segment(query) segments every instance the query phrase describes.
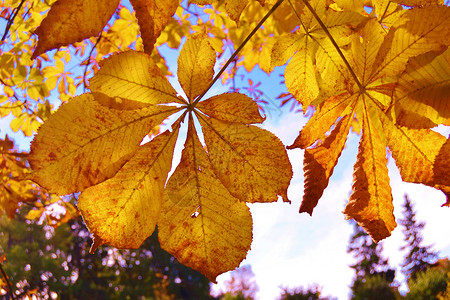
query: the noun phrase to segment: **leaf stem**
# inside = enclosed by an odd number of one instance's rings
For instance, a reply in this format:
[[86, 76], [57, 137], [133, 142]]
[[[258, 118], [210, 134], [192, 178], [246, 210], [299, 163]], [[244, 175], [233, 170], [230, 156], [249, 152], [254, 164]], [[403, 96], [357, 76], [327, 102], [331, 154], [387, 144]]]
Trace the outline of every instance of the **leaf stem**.
[[6, 26], [5, 29], [4, 33], [1, 39], [2, 43], [5, 40], [8, 33], [10, 29], [13, 24], [13, 23], [19, 12], [25, 2], [25, 0], [23, 0], [19, 3], [18, 7], [13, 10], [13, 14], [8, 21]]
[[237, 55], [263, 24], [274, 11], [280, 6], [283, 1], [284, 0], [278, 0], [276, 3], [269, 11], [258, 23], [255, 27], [245, 39], [234, 52], [232, 55], [218, 73], [213, 79], [207, 88], [202, 94], [197, 97], [193, 103], [194, 107], [204, 96], [219, 78], [233, 61]]
[[391, 2], [392, 1], [389, 1], [383, 14], [380, 19], [380, 24], [382, 22], [388, 10], [389, 6]]
[[302, 21], [300, 16], [293, 5], [291, 1], [292, 0], [288, 0], [289, 4], [294, 12], [294, 13], [299, 21], [302, 27], [307, 35], [310, 36], [308, 29], [306, 27]]
[[364, 87], [359, 80], [357, 76], [354, 72], [352, 68], [334, 39], [331, 34], [328, 30], [326, 26], [322, 21], [315, 11], [313, 7], [310, 4], [308, 0], [302, 0], [307, 8], [308, 8], [316, 20], [319, 24], [330, 40], [345, 64], [356, 83], [361, 91], [364, 91]]

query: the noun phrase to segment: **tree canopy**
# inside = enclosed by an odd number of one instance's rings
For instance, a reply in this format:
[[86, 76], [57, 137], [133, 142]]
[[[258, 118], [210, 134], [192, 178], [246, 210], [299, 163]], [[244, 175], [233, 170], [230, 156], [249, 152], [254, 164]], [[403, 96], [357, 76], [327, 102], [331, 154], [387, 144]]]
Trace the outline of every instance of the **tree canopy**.
[[[300, 212], [312, 213], [329, 181], [350, 132], [361, 134], [352, 189], [344, 214], [358, 222], [376, 242], [387, 237], [396, 226], [387, 166], [387, 155], [394, 159], [404, 181], [423, 184], [442, 191], [448, 197], [445, 205], [450, 206], [450, 140], [431, 128], [450, 125], [449, 97], [450, 59], [450, 8], [439, 0], [352, 1], [342, 0], [258, 0], [204, 0], [184, 1], [174, 0], [88, 1], [84, 0], [32, 1], [5, 0], [0, 5], [5, 27], [0, 46], [1, 117], [12, 116], [10, 127], [29, 136], [37, 132], [28, 155], [18, 155], [7, 138], [2, 140], [2, 166], [1, 208], [10, 218], [21, 203], [34, 202], [36, 218], [44, 214], [49, 203], [59, 202], [71, 217], [71, 208], [63, 196], [73, 193], [81, 193], [76, 204], [94, 240], [91, 251], [105, 244], [120, 248], [138, 248], [158, 228], [158, 237], [162, 247], [184, 264], [202, 272], [213, 282], [220, 273], [235, 269], [245, 257], [252, 241], [252, 218], [246, 203], [286, 201], [292, 170], [285, 145], [273, 134], [256, 126], [264, 121], [256, 100], [233, 89], [228, 93], [206, 96], [220, 78], [223, 84], [232, 84], [237, 69], [253, 70], [256, 66], [268, 73], [284, 65], [283, 80], [289, 94], [280, 95], [281, 104], [292, 103], [314, 113], [288, 149], [304, 148], [305, 186]], [[160, 53], [161, 45], [180, 50], [177, 65], [177, 77], [182, 90], [176, 90], [167, 79], [170, 69]], [[176, 141], [184, 143], [180, 164], [172, 165]], [[32, 197], [45, 189], [53, 195], [41, 202]], [[185, 140], [180, 132], [188, 131]]]

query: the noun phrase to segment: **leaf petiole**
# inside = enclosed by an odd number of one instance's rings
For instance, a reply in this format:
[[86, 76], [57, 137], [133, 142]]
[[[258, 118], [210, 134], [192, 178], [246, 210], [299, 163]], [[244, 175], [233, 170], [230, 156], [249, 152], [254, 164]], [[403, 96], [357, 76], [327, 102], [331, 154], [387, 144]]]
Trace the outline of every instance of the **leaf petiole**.
[[314, 17], [328, 37], [342, 59], [359, 88], [361, 92], [364, 91], [364, 87], [359, 80], [352, 68], [334, 39], [331, 34], [328, 30], [326, 26], [319, 17], [314, 9], [310, 4], [308, 0], [302, 0], [307, 8], [308, 8]]
[[237, 55], [246, 44], [257, 31], [274, 11], [280, 6], [283, 1], [284, 0], [278, 0], [276, 3], [268, 12], [258, 23], [255, 27], [245, 39], [234, 52], [221, 69], [213, 79], [205, 91], [197, 97], [193, 103], [194, 107], [204, 96], [214, 84], [220, 77], [228, 67], [234, 60]]

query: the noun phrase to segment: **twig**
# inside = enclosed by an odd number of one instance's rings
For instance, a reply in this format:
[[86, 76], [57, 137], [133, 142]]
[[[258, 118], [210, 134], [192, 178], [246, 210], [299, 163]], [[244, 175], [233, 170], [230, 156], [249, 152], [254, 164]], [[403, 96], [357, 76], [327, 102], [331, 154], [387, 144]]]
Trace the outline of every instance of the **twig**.
[[100, 41], [102, 37], [102, 33], [100, 33], [99, 37], [98, 37], [96, 42], [91, 49], [88, 56], [88, 61], [87, 61], [83, 76], [84, 91], [86, 91], [87, 81], [86, 82], [87, 70], [91, 60], [91, 56], [93, 52], [96, 48], [96, 47]]
[[268, 18], [281, 4], [284, 0], [278, 0], [277, 2], [270, 10], [259, 22], [251, 32], [239, 46], [218, 73], [213, 79], [206, 90], [199, 96], [196, 99], [193, 103], [194, 107], [204, 96], [214, 84], [220, 77], [228, 67], [235, 59], [237, 55], [247, 43], [251, 38]]
[[363, 85], [362, 85], [357, 76], [354, 72], [352, 68], [334, 39], [331, 34], [328, 30], [325, 24], [324, 24], [311, 5], [308, 0], [302, 0], [306, 6], [310, 11], [325, 33], [330, 40], [345, 64], [351, 75], [362, 92], [364, 89]]
[[2, 37], [1, 41], [3, 41], [5, 40], [8, 33], [13, 23], [15, 18], [17, 17], [18, 13], [25, 2], [25, 0], [22, 0], [18, 6], [18, 7], [14, 9], [13, 16], [9, 19], [5, 28], [5, 31]]

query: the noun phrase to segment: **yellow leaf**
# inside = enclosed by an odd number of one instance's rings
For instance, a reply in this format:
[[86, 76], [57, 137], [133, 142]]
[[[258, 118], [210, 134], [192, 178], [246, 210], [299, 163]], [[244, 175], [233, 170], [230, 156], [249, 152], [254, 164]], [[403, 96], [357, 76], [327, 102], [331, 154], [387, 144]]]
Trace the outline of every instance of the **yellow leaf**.
[[137, 17], [144, 46], [144, 51], [149, 54], [151, 54], [155, 43], [161, 32], [169, 22], [171, 18], [174, 14], [179, 4], [179, 0], [130, 0], [131, 3], [136, 13], [136, 17]]
[[283, 145], [279, 139], [271, 133], [255, 126], [227, 122], [216, 119], [199, 116], [202, 127], [209, 156], [216, 175], [234, 197], [246, 202], [273, 202], [278, 200], [278, 194], [282, 197], [283, 201], [289, 202], [287, 195], [287, 190], [292, 174], [290, 163]]
[[41, 217], [45, 210], [44, 208], [39, 208], [41, 209], [33, 209], [29, 211], [25, 217], [26, 219], [31, 220], [39, 219]]
[[96, 102], [91, 94], [83, 94], [62, 105], [59, 110], [48, 119], [41, 127], [38, 134], [32, 142], [29, 162], [35, 172], [31, 175], [31, 179], [37, 182], [52, 192], [62, 195], [79, 191], [103, 181], [113, 176], [134, 153], [145, 135], [155, 126], [160, 124], [175, 109], [168, 107], [157, 107], [153, 106], [139, 110], [126, 110], [122, 111], [112, 110], [102, 106]]
[[252, 220], [249, 209], [246, 204], [233, 197], [216, 176], [205, 151], [199, 141], [192, 122], [190, 122], [187, 138], [180, 163], [174, 173], [168, 181], [160, 219], [158, 221], [159, 238], [162, 248], [171, 253], [182, 263], [201, 272], [214, 282], [216, 277], [222, 273], [236, 268], [245, 257], [250, 247], [252, 239]]
[[300, 51], [305, 49], [307, 45], [307, 39], [304, 33], [300, 32], [301, 33], [295, 34], [289, 33], [278, 38], [272, 49], [271, 59], [272, 67], [284, 65], [297, 51]]
[[262, 123], [266, 118], [262, 118], [259, 112], [258, 105], [252, 99], [245, 95], [238, 93], [226, 93], [214, 96], [206, 100], [200, 102], [195, 106], [210, 117], [224, 121], [241, 123], [243, 124]]
[[[171, 168], [174, 148], [178, 131], [171, 132], [167, 131], [140, 147], [135, 154], [120, 170], [115, 176], [95, 186], [89, 188], [82, 192], [77, 205], [81, 212], [87, 227], [97, 240], [96, 247], [104, 243], [119, 248], [137, 248], [153, 233], [160, 211], [167, 174]], [[95, 247], [90, 249], [95, 252]]]
[[151, 105], [156, 104], [176, 102], [183, 103], [176, 96], [176, 92], [162, 73], [152, 58], [147, 54], [134, 51], [129, 51], [113, 55], [104, 61], [100, 69], [90, 81], [90, 88], [92, 92], [102, 93], [112, 98], [123, 98], [144, 103]]
[[214, 68], [216, 57], [216, 53], [211, 46], [206, 35], [196, 35], [198, 36], [193, 36], [187, 40], [180, 53], [178, 60], [178, 69], [177, 73], [179, 82], [191, 103], [196, 97], [205, 92], [214, 76]]
[[286, 68], [285, 73], [285, 80], [287, 89], [303, 106], [303, 111], [316, 99], [319, 94], [319, 88], [316, 79], [316, 73], [314, 68], [310, 51], [306, 42], [304, 48], [293, 56]]
[[429, 129], [411, 129], [395, 125], [384, 115], [382, 121], [387, 140], [387, 144], [398, 167], [403, 180], [408, 182], [421, 183], [431, 186], [442, 185], [449, 185], [450, 179], [450, 150], [448, 138], [446, 138], [440, 134]]
[[450, 41], [448, 37], [450, 34], [450, 7], [443, 5], [429, 5], [422, 7], [416, 7], [405, 12], [398, 20], [391, 29], [385, 38], [377, 55], [376, 62], [373, 66], [370, 77], [370, 81], [386, 76], [390, 76], [398, 74], [405, 70], [408, 60], [412, 57], [431, 51], [437, 51], [445, 49], [450, 45]]
[[228, 16], [238, 24], [239, 24], [239, 20], [242, 13], [245, 8], [249, 2], [249, 0], [226, 0], [225, 3], [226, 13], [227, 11]]
[[300, 208], [300, 212], [308, 212], [311, 216], [314, 209], [323, 193], [324, 189], [328, 186], [329, 179], [331, 176], [343, 149], [345, 147], [345, 143], [353, 118], [353, 113], [341, 119], [328, 137], [324, 141], [314, 148], [305, 150], [304, 157], [304, 191], [303, 200]]
[[431, 4], [441, 4], [441, 1], [439, 0], [394, 0], [391, 2], [397, 3], [402, 5], [411, 6], [417, 6]]
[[298, 137], [297, 137], [292, 145], [287, 147], [288, 149], [301, 148], [303, 149], [312, 145], [317, 140], [323, 137], [326, 133], [336, 121], [336, 119], [349, 113], [348, 107], [358, 99], [357, 95], [349, 95], [348, 93], [344, 93], [326, 100], [305, 126], [300, 132]]
[[42, 22], [35, 32], [39, 37], [39, 41], [33, 54], [32, 59], [40, 55], [48, 50], [68, 45], [99, 34], [113, 14], [119, 4], [120, 0], [59, 0], [52, 5], [47, 17]]
[[382, 27], [376, 19], [371, 19], [359, 33], [359, 35], [352, 35], [351, 52], [351, 58], [349, 62], [352, 68], [358, 77], [358, 78], [363, 85], [366, 85], [370, 83], [370, 75], [369, 71], [373, 66], [376, 60], [377, 54], [384, 40], [385, 34]]
[[386, 147], [377, 129], [373, 124], [368, 112], [368, 107], [364, 103], [363, 122], [363, 131], [361, 139], [356, 163], [354, 167], [352, 193], [344, 212], [348, 218], [353, 218], [367, 231], [376, 242], [389, 236], [396, 225], [395, 219], [393, 213], [393, 206], [387, 166]]
[[448, 49], [438, 57], [433, 52], [414, 58], [409, 61], [405, 71], [398, 80], [398, 86], [395, 92], [395, 99], [394, 106], [397, 124], [406, 126], [410, 128], [428, 128], [436, 126], [438, 124], [450, 125], [450, 49]]

